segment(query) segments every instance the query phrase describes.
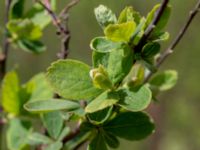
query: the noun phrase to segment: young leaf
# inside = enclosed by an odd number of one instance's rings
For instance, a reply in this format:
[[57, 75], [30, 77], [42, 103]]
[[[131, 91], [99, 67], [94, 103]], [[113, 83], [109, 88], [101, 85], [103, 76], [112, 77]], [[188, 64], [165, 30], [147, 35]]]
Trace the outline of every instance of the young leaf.
[[51, 99], [53, 100], [40, 100], [29, 102], [24, 105], [24, 108], [28, 111], [38, 113], [46, 112], [50, 112], [58, 110], [66, 110], [70, 111], [76, 109], [80, 107], [78, 103], [72, 101], [56, 99]]
[[106, 121], [108, 121], [106, 120], [110, 118], [108, 117], [110, 117], [112, 113], [113, 107], [110, 107], [106, 108], [102, 110], [92, 113], [88, 114], [88, 118], [92, 124], [96, 124], [96, 125], [104, 123]]
[[117, 137], [112, 134], [108, 132], [105, 132], [104, 129], [102, 133], [104, 138], [104, 139], [108, 146], [112, 148], [118, 148], [120, 144], [118, 139], [116, 138]]
[[60, 134], [58, 138], [57, 137], [58, 141], [62, 141], [68, 134], [69, 136], [70, 130], [70, 128], [69, 127], [65, 127], [65, 129], [64, 127]]
[[130, 7], [126, 7], [120, 14], [119, 18], [118, 19], [118, 23], [120, 23], [118, 24], [127, 22], [131, 21], [135, 21], [137, 25], [138, 24], [139, 24], [141, 18], [140, 14], [133, 9], [133, 7], [129, 6]]
[[133, 52], [130, 48], [129, 46], [125, 45], [120, 49], [118, 49], [110, 53], [108, 61], [107, 71], [108, 71], [109, 78], [110, 78], [114, 85], [122, 81], [126, 75], [130, 72], [132, 66], [133, 60]]
[[71, 60], [67, 59], [69, 60], [61, 60], [54, 63], [52, 65], [48, 70], [47, 79], [54, 90], [56, 92], [61, 96], [68, 99], [76, 100], [80, 100], [85, 99], [85, 100], [90, 99], [100, 94], [101, 90], [95, 88], [89, 75], [90, 67], [87, 65], [79, 61]]
[[165, 71], [161, 73], [157, 74], [154, 76], [152, 78], [149, 83], [152, 88], [155, 88], [161, 91], [169, 90], [170, 89], [175, 86], [176, 82], [177, 82], [178, 78], [177, 72], [173, 70], [169, 70]]
[[17, 75], [15, 71], [10, 71], [12, 72], [9, 72], [5, 75], [2, 86], [2, 104], [3, 108], [6, 112], [11, 113], [15, 115], [18, 115], [20, 113], [22, 105], [21, 102], [19, 95], [20, 88], [19, 85], [19, 80]]
[[[39, 26], [40, 26], [41, 29], [43, 29], [51, 22], [51, 18], [46, 11], [40, 4], [36, 3], [32, 6], [32, 7], [27, 13], [25, 16], [25, 17], [30, 19], [33, 23]], [[51, 5], [51, 8], [54, 12], [56, 8], [56, 0], [52, 0], [50, 1]]]
[[52, 143], [54, 141], [52, 140], [48, 137], [42, 134], [38, 133], [34, 132], [36, 133], [31, 133], [28, 137], [28, 143], [31, 145], [37, 145], [46, 144], [44, 145]]
[[168, 32], [159, 32], [157, 33], [153, 33], [155, 34], [151, 35], [150, 40], [154, 42], [158, 42], [165, 41], [169, 39], [170, 35]]
[[117, 19], [115, 15], [110, 9], [103, 5], [98, 6], [97, 8], [95, 8], [94, 12], [97, 20], [99, 24], [102, 28], [104, 28], [110, 24], [115, 24], [117, 21]]
[[114, 42], [104, 37], [98, 37], [92, 40], [90, 45], [91, 49], [95, 51], [104, 53], [111, 52], [113, 50], [115, 50], [121, 48], [122, 44], [121, 42]]
[[90, 138], [92, 136], [92, 132], [87, 132], [83, 131], [81, 132], [74, 138], [73, 138], [67, 142], [65, 143], [64, 148], [64, 149], [69, 150], [73, 150], [74, 149], [86, 140]]
[[22, 17], [23, 16], [24, 8], [24, 4], [25, 0], [14, 0], [11, 2], [10, 11], [9, 18], [12, 19], [17, 19]]
[[8, 22], [7, 27], [9, 31], [12, 36], [12, 38], [16, 40], [17, 39], [22, 39], [33, 40], [37, 40], [41, 38], [42, 34], [42, 32], [39, 26], [35, 25], [31, 20], [27, 19], [21, 20], [23, 19], [19, 19], [17, 20], [12, 20]]
[[156, 14], [156, 13], [160, 7], [160, 4], [158, 4], [153, 7], [153, 8], [148, 14], [146, 18], [146, 27], [148, 27], [152, 22]]
[[123, 81], [123, 84], [129, 87], [136, 87], [142, 84], [143, 81], [145, 76], [145, 66], [139, 61], [135, 63], [132, 68], [128, 75], [127, 75]]
[[125, 112], [120, 114], [119, 114], [112, 120], [103, 126], [103, 129], [108, 132], [113, 134], [114, 135], [119, 137], [122, 138], [133, 141], [134, 140], [140, 140], [145, 138], [154, 132], [154, 125], [151, 119], [151, 118], [144, 113], [140, 112]]
[[148, 43], [143, 47], [142, 52], [142, 56], [144, 59], [147, 58], [152, 58], [153, 57], [160, 52], [160, 44], [155, 42], [152, 42]]
[[102, 65], [107, 69], [108, 75], [114, 85], [121, 81], [127, 75], [131, 69], [133, 61], [133, 52], [130, 47], [126, 44], [122, 44], [121, 48], [114, 50], [108, 53], [101, 53], [94, 51], [93, 52], [93, 64], [95, 67], [99, 67], [99, 65]]
[[115, 42], [129, 42], [130, 39], [132, 35], [133, 35], [136, 28], [136, 24], [134, 21], [130, 21], [125, 23], [119, 24], [108, 25], [105, 29], [104, 32], [107, 38]]
[[94, 86], [97, 88], [104, 90], [112, 89], [113, 87], [111, 80], [109, 78], [107, 70], [105, 69], [103, 65], [99, 65], [99, 67], [91, 70], [90, 73], [90, 77], [92, 78]]
[[28, 141], [29, 132], [29, 127], [26, 126], [25, 122], [21, 122], [19, 119], [11, 119], [9, 123], [9, 127], [7, 131], [7, 140], [8, 148], [11, 150], [20, 150], [26, 147], [27, 147]]
[[49, 134], [52, 138], [57, 139], [60, 134], [64, 124], [64, 121], [62, 117], [60, 112], [58, 111], [54, 111], [56, 112], [51, 112], [42, 114], [42, 117], [43, 123]]
[[108, 150], [106, 144], [102, 135], [103, 134], [97, 134], [97, 135], [91, 142], [88, 146], [87, 150]]
[[146, 20], [143, 16], [140, 20], [140, 21], [136, 28], [134, 33], [131, 38], [131, 40], [130, 40], [133, 45], [137, 45], [142, 37], [145, 31], [145, 26]]
[[145, 109], [150, 104], [152, 96], [150, 89], [145, 86], [142, 86], [137, 88], [121, 89], [118, 91], [120, 96], [120, 102], [119, 100], [118, 104], [125, 109], [132, 111], [140, 111]]
[[85, 109], [86, 112], [89, 113], [97, 112], [98, 111], [103, 110], [103, 109], [113, 105], [118, 102], [119, 98], [119, 95], [115, 92], [110, 91], [106, 91], [100, 95], [95, 99], [90, 102]]
[[27, 52], [30, 52], [35, 54], [39, 54], [45, 51], [46, 50], [46, 46], [41, 42], [36, 40], [37, 41], [33, 41], [26, 39], [21, 39], [17, 41], [18, 47]]
[[[162, 31], [163, 29], [166, 25], [169, 19], [171, 12], [171, 7], [169, 6], [168, 5], [165, 9], [163, 14], [161, 18], [156, 26], [155, 30], [152, 32], [156, 33]], [[151, 11], [147, 16], [146, 27], [149, 25], [150, 25], [154, 18], [156, 14], [156, 13], [160, 7], [161, 5], [159, 4], [155, 6], [154, 7]]]
[[108, 66], [108, 62], [110, 54], [111, 53], [100, 53], [102, 52], [93, 51], [92, 56], [92, 58], [93, 68], [97, 68], [100, 66], [98, 65], [102, 65], [105, 66], [103, 67]]
[[61, 150], [61, 149], [63, 146], [62, 142], [58, 141], [56, 142], [55, 142], [47, 146], [44, 150]]
[[40, 73], [36, 75], [32, 78], [24, 85], [24, 89], [25, 87], [27, 91], [27, 93], [31, 93], [30, 98], [29, 96], [29, 101], [34, 101], [39, 99], [40, 100], [45, 100], [50, 99], [52, 98], [54, 94], [52, 90], [48, 84], [45, 78], [45, 74], [44, 73]]

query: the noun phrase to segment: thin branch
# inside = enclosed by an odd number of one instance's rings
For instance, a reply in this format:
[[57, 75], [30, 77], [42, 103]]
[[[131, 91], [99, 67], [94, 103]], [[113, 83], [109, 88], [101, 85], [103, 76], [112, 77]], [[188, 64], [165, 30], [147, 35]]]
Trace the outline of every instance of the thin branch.
[[9, 19], [9, 12], [12, 0], [6, 0], [5, 3], [6, 1], [5, 6], [6, 4], [5, 17], [5, 22], [4, 20], [5, 28], [5, 33], [3, 43], [3, 52], [0, 57], [1, 57], [0, 60], [0, 81], [2, 80], [5, 75], [6, 71], [6, 65], [8, 54], [10, 44], [8, 38], [8, 28], [7, 30], [6, 24], [8, 23]]
[[[79, 0], [72, 0], [71, 3], [69, 3], [61, 13], [61, 14], [66, 17], [62, 18], [59, 18], [56, 14], [51, 8], [50, 6], [49, 0], [45, 0], [45, 2], [44, 4], [41, 0], [37, 0], [37, 2], [41, 4], [49, 14], [50, 15], [55, 26], [57, 27], [58, 31], [58, 35], [60, 35], [61, 39], [61, 50], [57, 55], [58, 58], [61, 59], [66, 59], [68, 56], [69, 51], [69, 47], [70, 37], [71, 39], [70, 31], [68, 27], [68, 13], [69, 9], [73, 7], [73, 6], [79, 2]], [[61, 20], [62, 19], [64, 20]]]
[[65, 5], [67, 6], [63, 9], [59, 15], [59, 18], [65, 18], [66, 14], [68, 14], [69, 10], [80, 2], [80, 0], [73, 0], [69, 3], [67, 4], [69, 5]]
[[162, 16], [169, 2], [169, 0], [163, 0], [163, 1], [153, 20], [150, 25], [149, 25], [145, 31], [145, 32], [143, 36], [137, 46], [136, 45], [134, 49], [135, 51], [136, 52], [140, 52], [142, 48], [142, 47], [145, 43], [155, 28]]
[[49, 8], [49, 3], [47, 3], [47, 0], [44, 4], [42, 1], [38, 0], [37, 1], [38, 3], [42, 5], [44, 9], [48, 12], [51, 17], [54, 24], [57, 28], [60, 33], [63, 34], [67, 34], [68, 33], [64, 26], [61, 24], [61, 22], [57, 16], [54, 12], [55, 11], [51, 10], [50, 6]]
[[[191, 10], [189, 16], [187, 20], [183, 26], [179, 33], [176, 37], [172, 43], [161, 55], [158, 59], [156, 66], [158, 69], [160, 66], [166, 59], [171, 53], [173, 53], [175, 48], [183, 37], [188, 29], [193, 20], [200, 10], [200, 0], [199, 0], [193, 10]], [[146, 82], [150, 79], [153, 74], [151, 71], [147, 77], [146, 76], [145, 82]]]

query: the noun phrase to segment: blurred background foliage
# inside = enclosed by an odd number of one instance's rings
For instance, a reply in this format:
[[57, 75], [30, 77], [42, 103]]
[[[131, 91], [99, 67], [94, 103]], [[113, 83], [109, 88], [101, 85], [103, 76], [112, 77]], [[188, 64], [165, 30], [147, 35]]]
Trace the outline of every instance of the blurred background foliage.
[[[153, 116], [157, 125], [157, 130], [155, 134], [147, 139], [139, 142], [132, 142], [122, 141], [119, 150], [200, 150], [200, 121], [199, 117], [200, 111], [200, 82], [199, 84], [200, 70], [200, 15], [198, 15], [179, 45], [177, 47], [174, 54], [165, 62], [161, 69], [167, 68], [170, 69], [176, 69], [179, 73], [179, 81], [177, 85], [174, 89], [159, 96], [160, 101], [149, 108], [149, 110]], [[70, 11], [70, 16], [69, 25], [72, 36], [70, 46], [70, 58], [81, 60], [91, 65], [91, 51], [89, 47], [89, 43], [92, 38], [96, 36], [102, 35], [102, 32], [96, 21], [93, 13], [93, 9], [100, 4], [106, 5], [112, 9], [116, 13], [123, 9], [126, 5], [131, 5], [143, 15], [147, 14], [155, 4], [161, 2], [158, 0], [82, 0], [79, 4]], [[60, 48], [60, 43], [58, 38], [55, 34], [55, 30], [54, 26], [49, 26], [45, 31], [43, 39], [48, 48], [46, 52], [40, 55], [34, 55], [15, 49], [10, 50], [9, 55], [8, 70], [17, 67], [22, 81], [26, 81], [36, 73], [45, 71], [52, 61], [56, 60], [56, 54]], [[172, 15], [167, 28], [171, 35], [168, 45], [173, 39], [180, 29], [188, 16], [189, 10], [194, 7], [197, 0], [171, 0], [171, 4], [173, 9]], [[0, 5], [0, 24], [1, 32], [3, 27], [4, 7], [4, 0], [0, 0]], [[70, 0], [58, 0], [58, 10], [62, 8]], [[5, 150], [5, 143], [3, 139], [1, 139], [0, 149]], [[167, 44], [164, 44], [161, 49], [166, 49]], [[0, 36], [0, 40], [2, 40], [2, 33]]]

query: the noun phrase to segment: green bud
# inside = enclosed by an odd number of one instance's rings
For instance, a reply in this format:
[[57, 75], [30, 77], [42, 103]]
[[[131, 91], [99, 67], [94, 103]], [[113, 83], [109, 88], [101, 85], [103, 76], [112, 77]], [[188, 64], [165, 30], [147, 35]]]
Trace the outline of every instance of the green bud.
[[95, 10], [94, 10], [96, 18], [101, 27], [104, 28], [110, 24], [113, 24], [117, 22], [117, 19], [115, 15], [110, 9], [103, 5], [99, 5], [96, 9], [95, 7]]
[[90, 72], [90, 75], [93, 81], [93, 83], [96, 88], [108, 90], [106, 89], [112, 89], [112, 83], [109, 78], [108, 75], [107, 71], [105, 69], [101, 64], [98, 68], [94, 69], [93, 68]]

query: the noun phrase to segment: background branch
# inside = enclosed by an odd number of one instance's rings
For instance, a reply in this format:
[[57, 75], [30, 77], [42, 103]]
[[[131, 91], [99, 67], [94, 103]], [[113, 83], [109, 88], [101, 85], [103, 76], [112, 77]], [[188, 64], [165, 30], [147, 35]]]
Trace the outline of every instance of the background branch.
[[[173, 53], [175, 48], [183, 37], [193, 20], [197, 14], [200, 10], [200, 0], [199, 0], [196, 5], [194, 9], [190, 11], [190, 12], [189, 16], [187, 20], [183, 26], [179, 33], [173, 41], [171, 45], [162, 53], [158, 59], [156, 66], [156, 68], [159, 68], [160, 66], [171, 53]], [[150, 79], [153, 74], [153, 72], [150, 72], [145, 79], [145, 84]]]

